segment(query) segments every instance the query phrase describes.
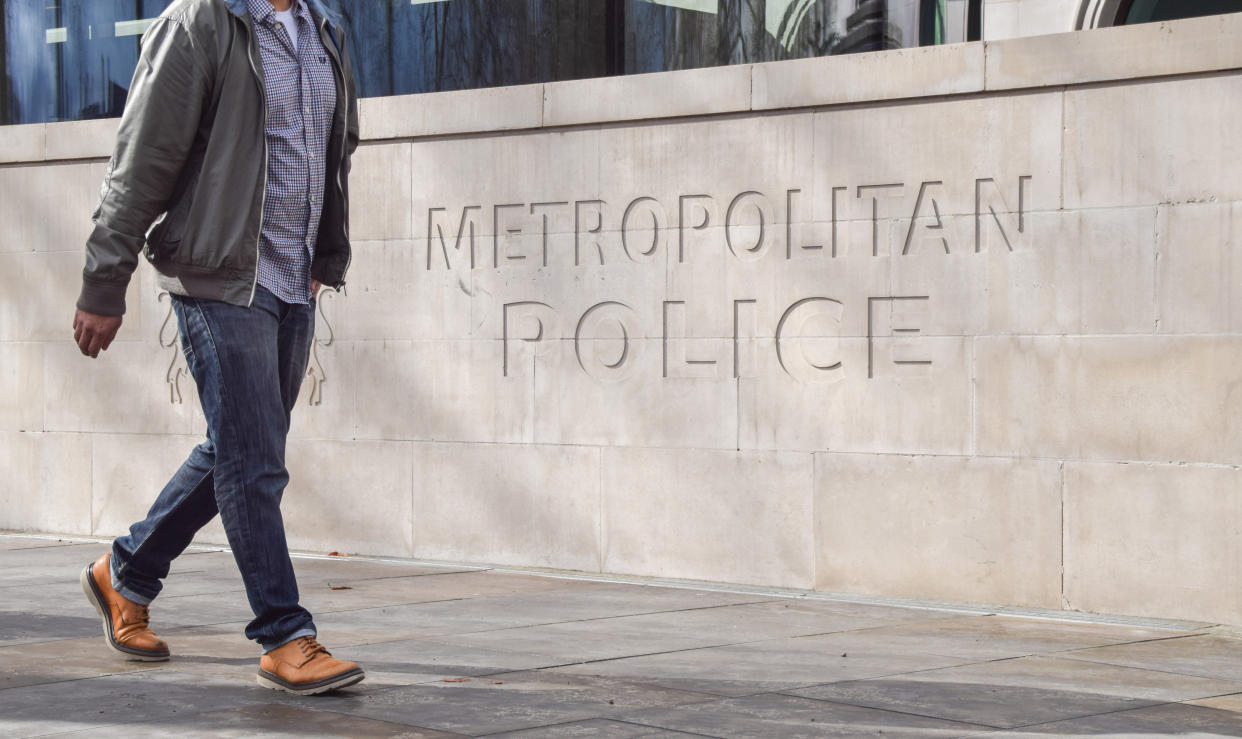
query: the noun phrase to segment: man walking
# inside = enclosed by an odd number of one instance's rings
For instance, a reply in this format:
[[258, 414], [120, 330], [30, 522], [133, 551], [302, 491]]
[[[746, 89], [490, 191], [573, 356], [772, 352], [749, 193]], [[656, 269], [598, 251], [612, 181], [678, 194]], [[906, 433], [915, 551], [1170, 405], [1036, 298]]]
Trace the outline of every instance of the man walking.
[[321, 284], [341, 289], [349, 262], [347, 178], [358, 135], [353, 75], [341, 27], [323, 0], [175, 0], [147, 31], [86, 249], [86, 264], [74, 322], [75, 340], [84, 354], [94, 358], [111, 343], [121, 325], [127, 286], [141, 250], [157, 270], [161, 287], [171, 292], [185, 355], [207, 420], [207, 439], [195, 449], [159, 495], [147, 515], [81, 574], [85, 594], [101, 615], [108, 646], [132, 660], [168, 660], [170, 649], [149, 627], [148, 604], [158, 595], [171, 564], [201, 527], [219, 513], [255, 615], [245, 633], [262, 647], [258, 683], [302, 695], [353, 685], [365, 676], [356, 664], [335, 659], [317, 642], [312, 616], [301, 607], [279, 506], [286, 483], [285, 447], [290, 418], [307, 365], [314, 324], [315, 295]]

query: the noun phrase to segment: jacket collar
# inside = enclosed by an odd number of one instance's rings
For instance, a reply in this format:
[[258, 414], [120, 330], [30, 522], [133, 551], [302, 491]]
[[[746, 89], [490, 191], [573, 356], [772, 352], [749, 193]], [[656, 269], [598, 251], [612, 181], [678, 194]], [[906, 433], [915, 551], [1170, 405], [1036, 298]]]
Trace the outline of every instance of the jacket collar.
[[[341, 21], [334, 7], [330, 7], [322, 0], [305, 0], [313, 15], [317, 19], [325, 19], [333, 25], [339, 26]], [[248, 16], [249, 12], [248, 0], [225, 0], [226, 5], [235, 16], [244, 19]]]

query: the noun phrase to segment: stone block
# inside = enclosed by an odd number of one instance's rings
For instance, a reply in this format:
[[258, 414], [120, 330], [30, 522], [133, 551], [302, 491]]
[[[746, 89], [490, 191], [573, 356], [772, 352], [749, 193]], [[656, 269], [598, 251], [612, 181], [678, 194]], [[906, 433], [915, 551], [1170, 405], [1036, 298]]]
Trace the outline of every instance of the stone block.
[[[1017, 213], [1056, 210], [1060, 207], [1062, 95], [1046, 93], [1020, 96], [915, 102], [882, 107], [832, 109], [815, 114], [813, 210], [818, 221], [865, 220], [953, 215], [988, 216], [994, 211], [1008, 229], [1016, 229]], [[961, 244], [953, 243], [949, 251], [961, 251]]]
[[[492, 234], [496, 223], [496, 205], [524, 204], [524, 209], [501, 209], [507, 224], [525, 212], [527, 222], [505, 227], [522, 227], [533, 230], [541, 221], [540, 215], [530, 216], [529, 207], [531, 203], [568, 203], [598, 200], [600, 189], [599, 130], [526, 131], [500, 136], [453, 138], [418, 141], [412, 147], [412, 170], [416, 175], [410, 197], [399, 200], [403, 206], [412, 203], [414, 237], [444, 238], [452, 246], [461, 227], [464, 239], [472, 229], [476, 236]], [[572, 228], [572, 216], [556, 218], [557, 228]], [[390, 192], [383, 197], [396, 200]]]
[[291, 440], [288, 445], [286, 462], [291, 477], [281, 505], [290, 549], [405, 557], [412, 556], [411, 533], [411, 466], [409, 445], [401, 442], [305, 440]]
[[0, 487], [0, 529], [79, 534], [89, 534], [91, 514], [91, 443], [88, 437], [77, 434], [0, 432], [0, 469], [5, 471], [5, 484]]
[[932, 248], [893, 258], [892, 295], [928, 295], [930, 308], [920, 329], [928, 335], [1150, 333], [1155, 325], [1154, 284], [1156, 269], [1156, 208], [1129, 208], [1029, 214], [1024, 219], [1024, 234], [1013, 239], [1009, 247], [1000, 239], [978, 252], [972, 249], [950, 254]]
[[1237, 463], [1242, 441], [1242, 428], [1235, 422], [1242, 410], [1242, 396], [1235, 392], [1237, 363], [1242, 362], [1242, 338], [1230, 336], [1144, 336], [1048, 337], [980, 338], [975, 339], [976, 451], [982, 455], [1075, 459]]
[[87, 533], [97, 536], [114, 537], [125, 534], [133, 523], [142, 519], [162, 490], [202, 437], [182, 435], [113, 434], [96, 433], [88, 435], [92, 446], [91, 471], [91, 526]]
[[359, 101], [360, 134], [363, 140], [400, 138], [447, 134], [536, 128], [541, 125], [543, 110], [543, 84], [526, 85], [433, 93], [365, 98]]
[[1061, 485], [1059, 463], [1027, 460], [948, 457], [899, 457], [891, 455], [816, 454], [816, 589], [834, 592], [1059, 608], [1061, 579]]
[[809, 454], [663, 449], [603, 449], [603, 569], [608, 572], [810, 589], [814, 580], [812, 493], [813, 461]]
[[[1211, 72], [1242, 67], [1242, 52], [1235, 40], [1242, 34], [1242, 14], [1229, 14], [1065, 33], [1067, 27], [1040, 30], [1029, 25], [1040, 13], [1027, 1], [1011, 3], [1021, 11], [1021, 37], [995, 41], [989, 31], [986, 56], [987, 90], [994, 90], [1065, 85], [1171, 75]], [[1072, 12], [1061, 12], [1061, 18], [1073, 18]], [[1067, 0], [1050, 0], [1064, 5]], [[993, 9], [988, 7], [989, 22]]]
[[[593, 260], [576, 267], [571, 264], [561, 264], [544, 269], [534, 264], [507, 265], [498, 270], [487, 269], [470, 272], [469, 335], [480, 339], [507, 340], [510, 356], [523, 353], [523, 344], [528, 343], [541, 354], [553, 341], [610, 336], [616, 320], [623, 320], [628, 338], [658, 339], [663, 335], [662, 306], [667, 294], [665, 255], [659, 254], [649, 263], [613, 261], [610, 254], [603, 266]], [[441, 284], [446, 294], [461, 293], [462, 272], [452, 273], [436, 270], [429, 274], [439, 284], [425, 291], [433, 293]], [[598, 314], [607, 320], [608, 326], [597, 327], [591, 317]]]
[[474, 279], [490, 270], [448, 270], [440, 262], [428, 269], [427, 241], [423, 238], [410, 241], [355, 242], [347, 289], [341, 294], [326, 292], [321, 302], [321, 327], [343, 340], [403, 340], [464, 338], [471, 334], [471, 312], [475, 298]]
[[1233, 135], [1236, 121], [1242, 114], [1242, 75], [1219, 75], [1067, 90], [1065, 94], [1064, 197], [1066, 209], [1230, 200], [1242, 200], [1242, 183], [1236, 175], [1242, 156], [1242, 141]]
[[[606, 201], [608, 230], [619, 230], [627, 208], [638, 198], [654, 198], [660, 204], [655, 213], [664, 227], [677, 229], [685, 220], [684, 232], [699, 226], [707, 214], [706, 226], [723, 226], [733, 200], [748, 192], [758, 192], [761, 197], [739, 203], [739, 208], [749, 210], [754, 200], [766, 200], [774, 231], [786, 221], [787, 190], [801, 189], [804, 206], [795, 219], [809, 220], [812, 189], [814, 166], [827, 166], [815, 160], [811, 112], [798, 112], [757, 117], [678, 121], [628, 127], [611, 127], [600, 130], [600, 197]], [[646, 229], [652, 218], [646, 207], [632, 215], [632, 222]], [[738, 223], [747, 214], [736, 213]]]
[[1242, 331], [1242, 202], [1169, 206], [1163, 208], [1158, 244], [1159, 257], [1157, 274], [1159, 331], [1170, 333], [1237, 333]]
[[0, 432], [43, 431], [44, 363], [44, 344], [31, 342], [2, 342], [0, 346]]
[[784, 226], [776, 227], [781, 233], [768, 237], [771, 243], [757, 255], [748, 254], [742, 246], [731, 250], [719, 228], [706, 236], [711, 248], [693, 251], [680, 263], [674, 254], [670, 260], [667, 300], [684, 305], [668, 309], [665, 330], [673, 339], [683, 334], [696, 338], [736, 339], [744, 355], [737, 358], [752, 365], [738, 368], [740, 376], [751, 376], [755, 372], [753, 339], [775, 339], [779, 332], [786, 335], [825, 337], [867, 337], [869, 298], [890, 296], [894, 257], [852, 254], [833, 257], [830, 243], [816, 244], [821, 248], [810, 250], [801, 249], [801, 240], [791, 251], [785, 248]]
[[1242, 536], [1237, 525], [1237, 514], [1242, 502], [1242, 475], [1237, 468], [1142, 464], [1066, 463], [1065, 476], [1065, 606], [1077, 610], [1236, 624], [1242, 622]]
[[0, 243], [0, 252], [67, 251], [83, 254], [85, 243], [93, 228], [90, 218], [97, 204], [106, 167], [106, 163], [48, 163], [0, 168], [0, 218], [6, 225], [6, 236]]
[[[723, 363], [697, 372], [692, 367], [676, 373], [664, 367], [664, 343], [655, 339], [616, 339], [563, 340], [554, 342], [532, 357], [534, 393], [532, 408], [536, 443], [737, 449], [737, 386]], [[709, 340], [689, 348], [688, 356], [723, 356], [730, 350], [725, 340]], [[526, 367], [510, 368], [515, 375]]]
[[46, 159], [51, 160], [106, 158], [111, 156], [115, 146], [120, 118], [106, 118], [100, 119], [46, 124]]
[[411, 186], [410, 145], [406, 143], [388, 143], [360, 146], [353, 155], [350, 177], [350, 238], [359, 241], [393, 239], [407, 239], [411, 237]]
[[971, 447], [972, 419], [971, 341], [967, 338], [895, 334], [894, 329], [918, 322], [919, 301], [903, 301], [909, 305], [888, 305], [876, 314], [876, 334], [871, 338], [845, 338], [837, 340], [783, 342], [780, 354], [772, 341], [757, 342], [757, 375], [739, 380], [739, 444], [742, 449], [772, 449], [910, 454], [969, 454]]
[[979, 92], [984, 88], [984, 49], [982, 44], [951, 44], [868, 53], [831, 56], [756, 64], [753, 68], [752, 109], [759, 110], [808, 106], [831, 105]]
[[[359, 389], [355, 357], [356, 343], [342, 341], [334, 335], [324, 317], [320, 314], [317, 318], [315, 341], [308, 363], [307, 373], [303, 378], [300, 393], [292, 413], [290, 439], [351, 439], [355, 437], [357, 396], [366, 389]], [[324, 305], [336, 299], [335, 294], [321, 295], [320, 300]]]
[[[96, 360], [84, 357], [72, 342], [58, 342], [45, 345], [45, 392], [44, 409], [45, 429], [56, 431], [167, 434], [186, 434], [191, 432], [191, 405], [172, 403], [166, 375], [171, 349], [166, 349], [153, 342], [116, 342]], [[181, 384], [182, 394], [193, 393], [192, 384], [183, 378]]]
[[[39, 341], [54, 342], [73, 339], [72, 324], [76, 301], [80, 291], [84, 257], [81, 251], [61, 252], [31, 252], [0, 254], [0, 291], [11, 298], [0, 304], [0, 341]], [[118, 343], [129, 341], [143, 329], [136, 312], [118, 334]], [[131, 283], [127, 298], [128, 305], [137, 306], [139, 299], [138, 279]]]
[[413, 557], [420, 559], [473, 562], [596, 572], [600, 570], [600, 450], [582, 447], [493, 444], [419, 444], [413, 444]]
[[681, 71], [607, 77], [595, 79], [552, 82], [544, 85], [543, 126], [575, 125], [599, 122], [707, 115], [747, 110], [750, 106], [751, 67], [747, 65], [731, 65]]
[[420, 441], [443, 441], [528, 443], [534, 440], [534, 389], [531, 369], [505, 377], [502, 341], [370, 341], [356, 343], [355, 352], [359, 392], [357, 396], [357, 437], [365, 439], [400, 439]]
[[7, 125], [4, 129], [4, 136], [0, 138], [0, 163], [40, 162], [45, 158], [46, 144], [46, 124]]

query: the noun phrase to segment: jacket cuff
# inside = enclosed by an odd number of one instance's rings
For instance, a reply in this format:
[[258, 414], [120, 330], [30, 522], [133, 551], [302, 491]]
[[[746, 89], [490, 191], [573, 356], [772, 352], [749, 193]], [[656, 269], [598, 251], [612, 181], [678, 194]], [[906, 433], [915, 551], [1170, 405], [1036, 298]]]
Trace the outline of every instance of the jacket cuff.
[[125, 297], [128, 286], [127, 282], [104, 281], [84, 276], [82, 287], [76, 306], [80, 310], [97, 315], [114, 316], [120, 316], [124, 314], [126, 309]]

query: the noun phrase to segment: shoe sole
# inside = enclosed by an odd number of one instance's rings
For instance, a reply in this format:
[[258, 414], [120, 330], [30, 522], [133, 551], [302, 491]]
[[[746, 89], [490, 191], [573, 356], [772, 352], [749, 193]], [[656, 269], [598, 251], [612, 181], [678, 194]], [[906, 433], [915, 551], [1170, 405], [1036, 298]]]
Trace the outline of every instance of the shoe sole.
[[347, 687], [362, 681], [365, 677], [365, 672], [358, 668], [344, 673], [311, 683], [299, 684], [291, 683], [270, 672], [261, 669], [256, 676], [257, 683], [266, 688], [298, 695], [310, 695], [319, 694]]
[[116, 642], [112, 627], [109, 611], [105, 606], [103, 596], [94, 580], [91, 571], [93, 564], [86, 566], [80, 578], [81, 585], [86, 596], [102, 620], [105, 641], [110, 649], [130, 661], [149, 662], [169, 661], [170, 657], [170, 651], [155, 652], [128, 647]]

